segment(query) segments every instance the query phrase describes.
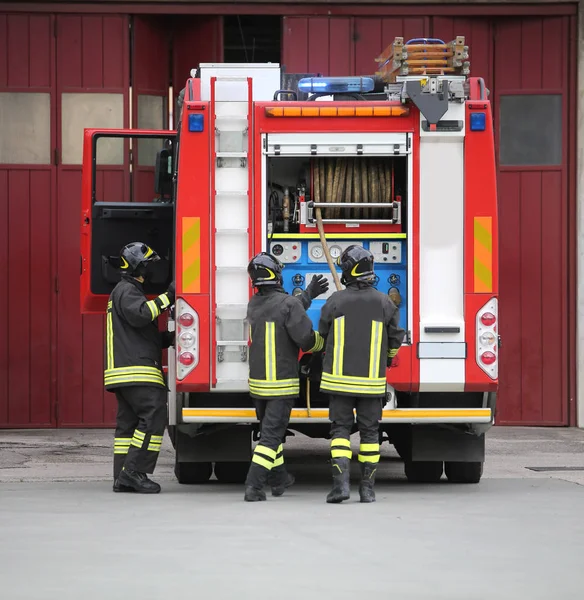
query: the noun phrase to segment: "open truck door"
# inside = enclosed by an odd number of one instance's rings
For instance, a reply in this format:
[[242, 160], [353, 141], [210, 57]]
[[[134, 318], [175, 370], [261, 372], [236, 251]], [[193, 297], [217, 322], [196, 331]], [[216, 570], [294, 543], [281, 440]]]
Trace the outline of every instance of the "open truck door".
[[162, 259], [156, 263], [152, 278], [145, 286], [146, 295], [158, 295], [166, 290], [174, 276], [175, 178], [176, 133], [172, 131], [128, 130], [105, 130], [85, 129], [84, 136], [81, 225], [81, 314], [104, 314], [108, 297], [120, 278], [119, 252], [128, 242], [141, 241], [153, 247]]

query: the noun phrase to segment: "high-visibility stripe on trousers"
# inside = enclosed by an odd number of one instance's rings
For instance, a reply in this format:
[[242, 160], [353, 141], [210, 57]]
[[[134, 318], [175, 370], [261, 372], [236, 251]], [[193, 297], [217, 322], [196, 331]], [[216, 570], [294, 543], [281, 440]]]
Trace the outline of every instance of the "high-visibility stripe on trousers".
[[114, 440], [114, 454], [127, 454], [129, 450], [132, 438], [126, 437], [115, 437]]
[[274, 461], [273, 467], [275, 468], [283, 465], [284, 463], [283, 450], [283, 444], [280, 444], [280, 445], [277, 450], [276, 457]]
[[379, 443], [361, 443], [360, 445], [358, 458], [359, 462], [364, 463], [378, 463], [380, 459], [380, 447]]
[[351, 445], [350, 440], [343, 438], [336, 438], [331, 440], [331, 458], [346, 458], [351, 459], [352, 457]]
[[252, 458], [252, 462], [257, 464], [269, 470], [270, 470], [274, 467], [277, 456], [277, 451], [271, 449], [265, 446], [258, 444], [254, 450], [254, 453]]

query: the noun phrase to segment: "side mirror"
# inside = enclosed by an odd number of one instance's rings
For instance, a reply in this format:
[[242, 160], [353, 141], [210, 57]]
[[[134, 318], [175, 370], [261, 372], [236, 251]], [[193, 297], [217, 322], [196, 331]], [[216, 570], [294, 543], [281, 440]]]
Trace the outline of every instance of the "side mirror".
[[155, 193], [159, 194], [163, 197], [170, 197], [172, 193], [172, 153], [167, 149], [163, 149], [157, 153], [155, 167]]

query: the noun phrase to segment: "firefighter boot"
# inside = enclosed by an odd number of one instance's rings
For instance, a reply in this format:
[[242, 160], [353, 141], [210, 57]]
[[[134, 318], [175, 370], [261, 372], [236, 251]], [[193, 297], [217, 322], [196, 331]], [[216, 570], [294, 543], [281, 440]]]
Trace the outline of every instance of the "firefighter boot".
[[271, 487], [272, 495], [278, 497], [283, 495], [286, 489], [290, 487], [294, 484], [295, 480], [294, 476], [288, 473], [284, 465], [275, 467], [269, 472], [268, 482]]
[[113, 491], [117, 493], [135, 493], [135, 488], [120, 484], [117, 478], [114, 481], [113, 487]]
[[332, 461], [333, 487], [331, 491], [327, 496], [326, 503], [339, 503], [350, 498], [350, 459], [342, 457], [344, 458], [333, 458]]
[[263, 489], [267, 482], [270, 471], [264, 467], [256, 463], [252, 462], [249, 469], [245, 484], [245, 489], [244, 500], [247, 502], [266, 501], [266, 495]]
[[361, 464], [361, 471], [362, 477], [359, 487], [360, 502], [364, 503], [375, 502], [375, 494], [374, 489], [376, 471], [377, 469], [375, 463], [365, 462]]
[[118, 478], [118, 485], [132, 488], [135, 492], [139, 493], [150, 494], [159, 493], [161, 489], [160, 485], [149, 479], [145, 473], [134, 471], [129, 471], [124, 468]]

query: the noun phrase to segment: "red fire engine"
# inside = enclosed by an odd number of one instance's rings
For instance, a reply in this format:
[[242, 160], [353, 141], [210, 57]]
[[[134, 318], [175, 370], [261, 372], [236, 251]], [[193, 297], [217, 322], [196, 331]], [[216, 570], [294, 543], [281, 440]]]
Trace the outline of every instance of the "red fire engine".
[[[468, 49], [460, 37], [451, 42], [396, 39], [380, 57], [376, 76], [336, 78], [284, 74], [278, 64], [201, 64], [182, 90], [177, 131], [85, 130], [81, 230], [81, 312], [104, 314], [107, 298], [118, 279], [117, 256], [125, 243], [140, 240], [154, 247], [162, 258], [148, 291], [155, 295], [176, 279], [177, 301], [166, 326], [176, 330], [176, 347], [168, 353], [169, 432], [176, 451], [176, 476], [181, 483], [203, 483], [214, 473], [220, 481], [242, 481], [247, 469], [258, 423], [248, 394], [248, 331], [245, 308], [252, 292], [246, 270], [250, 256], [269, 250], [285, 264], [284, 288], [293, 295], [306, 286], [315, 272], [331, 277], [327, 259], [337, 257], [349, 244], [362, 244], [375, 255], [376, 287], [398, 303], [406, 339], [388, 374], [387, 398], [381, 426], [382, 438], [395, 446], [404, 461], [407, 479], [419, 482], [438, 481], [444, 472], [451, 482], [479, 482], [483, 468], [486, 432], [493, 424], [498, 377], [498, 303], [497, 207], [494, 144], [491, 107], [483, 80], [469, 77]], [[329, 428], [327, 398], [319, 392], [320, 373], [306, 368], [309, 356], [298, 357], [302, 393], [292, 413], [290, 429], [314, 437], [327, 437]], [[324, 296], [314, 300], [308, 312], [316, 327]], [[111, 156], [123, 157], [115, 167]]]

